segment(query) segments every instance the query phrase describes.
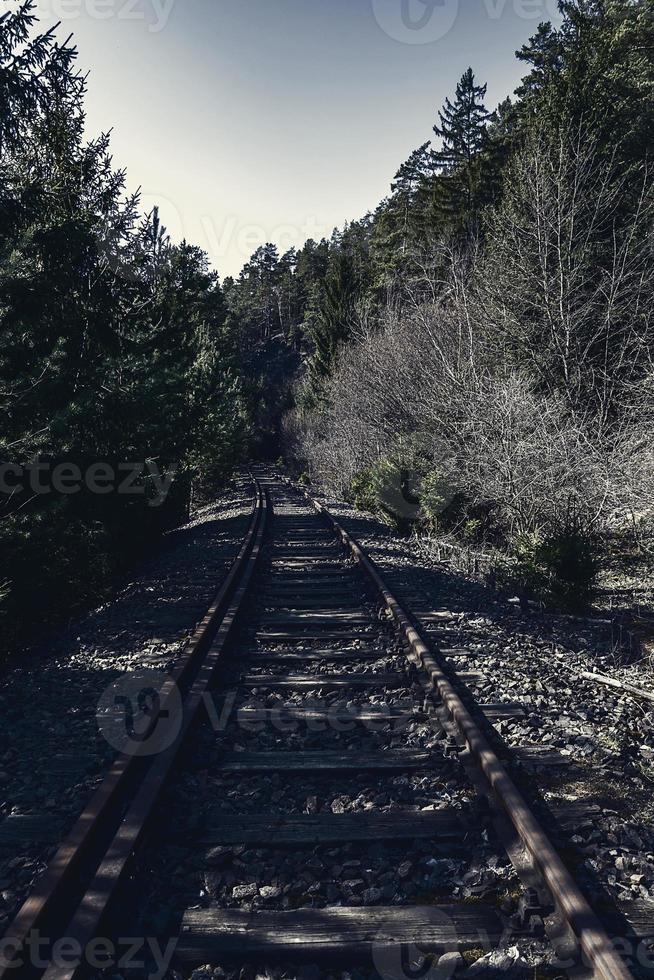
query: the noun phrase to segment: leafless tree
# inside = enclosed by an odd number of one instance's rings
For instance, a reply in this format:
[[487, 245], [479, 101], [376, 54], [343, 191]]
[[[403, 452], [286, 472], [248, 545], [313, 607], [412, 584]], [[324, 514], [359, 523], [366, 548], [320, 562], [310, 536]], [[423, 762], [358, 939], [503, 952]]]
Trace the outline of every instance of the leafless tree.
[[442, 243], [414, 265], [422, 271], [407, 287], [402, 305], [390, 305], [380, 326], [366, 329], [342, 356], [326, 389], [324, 410], [303, 426], [300, 442], [314, 476], [343, 493], [357, 473], [387, 457], [437, 471], [472, 502], [490, 501], [508, 537], [546, 527], [572, 507], [592, 527], [629, 511], [654, 511], [654, 371], [652, 367], [654, 276], [651, 230], [654, 211], [650, 173], [631, 174], [628, 188], [581, 132], [562, 132], [557, 145], [550, 145], [537, 130], [512, 166], [503, 203], [490, 217], [486, 241], [464, 254]]

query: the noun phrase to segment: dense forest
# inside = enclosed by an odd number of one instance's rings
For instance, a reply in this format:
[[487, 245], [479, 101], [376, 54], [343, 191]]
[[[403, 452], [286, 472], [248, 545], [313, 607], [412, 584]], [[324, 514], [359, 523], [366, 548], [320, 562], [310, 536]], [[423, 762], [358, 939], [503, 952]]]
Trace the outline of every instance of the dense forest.
[[[486, 86], [468, 69], [426, 129], [424, 143], [398, 168], [389, 195], [373, 213], [281, 257], [272, 243], [258, 248], [238, 277], [220, 282], [203, 251], [190, 242], [172, 243], [156, 211], [145, 215], [112, 160], [109, 135], [89, 140], [85, 134], [85, 80], [75, 68], [75, 48], [38, 24], [34, 0], [27, 0], [0, 19], [0, 463], [3, 467], [0, 500], [0, 623], [8, 642], [35, 605], [57, 615], [101, 598], [116, 572], [249, 458], [285, 458], [294, 471], [397, 521], [404, 517], [385, 502], [389, 485], [410, 482], [421, 523], [502, 548], [525, 587], [557, 592], [559, 601], [577, 606], [590, 598], [599, 536], [608, 526], [642, 527], [653, 507], [654, 352], [651, 158], [654, 145], [654, 14], [650, 0], [563, 0], [561, 28], [544, 23], [517, 55], [526, 73], [515, 95], [494, 109], [486, 106]], [[86, 477], [99, 469], [106, 479], [102, 493]]]
[[[306, 369], [295, 389], [296, 407], [285, 419], [287, 453], [311, 478], [402, 525], [406, 516], [472, 545], [489, 545], [504, 557], [498, 568], [508, 588], [573, 611], [590, 602], [608, 532], [633, 531], [642, 544], [650, 539], [654, 484], [654, 348], [653, 291], [654, 7], [645, 0], [565, 0], [559, 29], [544, 23], [517, 55], [526, 72], [516, 94], [491, 111], [486, 104], [486, 86], [468, 69], [436, 117], [433, 138], [415, 150], [397, 172], [390, 195], [375, 212], [335, 235], [328, 247], [311, 243], [296, 257], [295, 294], [307, 299], [302, 326]], [[307, 269], [324, 266], [318, 284], [307, 284]], [[298, 336], [292, 322], [285, 332]]]
[[197, 493], [225, 479], [248, 450], [248, 398], [223, 293], [203, 251], [188, 243], [172, 244], [156, 212], [140, 215], [138, 196], [125, 193], [126, 174], [113, 166], [107, 134], [90, 141], [84, 135], [85, 79], [75, 70], [75, 48], [40, 29], [31, 0], [4, 14], [0, 26], [0, 308], [2, 343], [0, 350], [0, 458], [3, 484], [0, 499], [0, 622], [10, 634], [38, 608], [48, 616], [99, 599], [117, 571], [187, 512], [192, 486]]

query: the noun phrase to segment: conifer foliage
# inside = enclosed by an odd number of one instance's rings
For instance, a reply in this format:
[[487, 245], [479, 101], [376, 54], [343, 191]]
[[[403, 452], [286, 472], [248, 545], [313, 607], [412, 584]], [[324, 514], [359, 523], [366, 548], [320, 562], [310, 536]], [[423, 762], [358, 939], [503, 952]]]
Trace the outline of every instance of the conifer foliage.
[[[654, 224], [654, 24], [651, 0], [560, 0], [561, 25], [542, 24], [516, 55], [527, 71], [515, 93], [492, 112], [486, 106], [487, 89], [469, 67], [438, 113], [434, 143], [423, 143], [398, 170], [389, 195], [373, 213], [347, 229], [359, 262], [354, 296], [347, 292], [350, 316], [322, 317], [319, 330], [305, 332], [307, 370], [298, 387], [298, 408], [287, 420], [288, 446], [297, 466], [335, 490], [387, 515], [388, 481], [410, 469], [426, 524], [499, 550], [506, 562], [508, 588], [536, 591], [541, 600], [576, 609], [592, 600], [598, 543], [607, 529], [654, 537], [654, 258], [652, 231]], [[329, 244], [331, 269], [344, 241], [336, 235]], [[326, 275], [322, 285], [332, 306], [332, 283]], [[306, 399], [307, 385], [320, 397]]]
[[[10, 633], [42, 597], [61, 612], [101, 596], [119, 563], [184, 514], [192, 492], [216, 486], [248, 455], [276, 459], [283, 445], [298, 465], [343, 492], [374, 488], [387, 473], [417, 473], [424, 513], [436, 524], [448, 500], [450, 525], [507, 549], [519, 564], [529, 541], [534, 554], [567, 553], [561, 530], [573, 520], [575, 541], [629, 512], [632, 525], [654, 510], [654, 380], [653, 273], [654, 35], [651, 0], [561, 0], [562, 25], [542, 24], [516, 55], [526, 72], [515, 94], [490, 112], [485, 83], [469, 68], [424, 128], [427, 138], [396, 171], [386, 198], [370, 213], [322, 239], [281, 254], [273, 243], [261, 244], [238, 277], [220, 283], [201, 249], [188, 242], [172, 243], [156, 210], [144, 216], [111, 157], [109, 137], [84, 138], [85, 81], [75, 69], [76, 48], [38, 25], [35, 0], [23, 0], [0, 19], [0, 463], [24, 467], [36, 461], [142, 463], [141, 496], [36, 493], [23, 486], [0, 492], [0, 626]], [[161, 502], [149, 464], [171, 484]]]
[[476, 212], [479, 202], [481, 178], [480, 165], [481, 154], [490, 146], [487, 126], [490, 116], [484, 104], [488, 85], [476, 85], [473, 69], [469, 67], [457, 85], [454, 103], [448, 97], [439, 115], [440, 125], [434, 125], [434, 133], [441, 142], [441, 148], [434, 152], [434, 160], [437, 168], [452, 178], [447, 184], [447, 206], [453, 214], [473, 216]]
[[[58, 45], [52, 32], [40, 32], [33, 0], [27, 0], [13, 12], [4, 13], [0, 28], [0, 463], [13, 467], [11, 481], [0, 492], [0, 546], [2, 550], [0, 625], [10, 632], [35, 608], [60, 612], [102, 595], [115, 569], [186, 512], [191, 482], [198, 487], [226, 479], [246, 450], [248, 422], [234, 340], [227, 327], [224, 294], [202, 251], [186, 242], [173, 246], [156, 213], [141, 218], [136, 197], [125, 193], [125, 174], [112, 165], [108, 135], [89, 141], [83, 136], [85, 83], [75, 69], [75, 50], [70, 44]], [[83, 479], [90, 466], [102, 463], [115, 469], [126, 464], [142, 467], [135, 493], [91, 494]], [[78, 491], [54, 493], [45, 474], [64, 461], [82, 472]], [[36, 462], [44, 468], [43, 491], [15, 475]], [[158, 499], [153, 472], [172, 485], [165, 499]]]

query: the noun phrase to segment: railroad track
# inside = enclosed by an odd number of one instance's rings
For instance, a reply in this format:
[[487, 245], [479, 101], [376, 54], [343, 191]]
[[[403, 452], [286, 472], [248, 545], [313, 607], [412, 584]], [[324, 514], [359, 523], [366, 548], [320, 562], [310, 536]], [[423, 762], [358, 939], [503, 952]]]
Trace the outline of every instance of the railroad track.
[[[464, 962], [519, 941], [537, 946], [553, 942], [565, 967], [550, 975], [581, 974], [612, 980], [631, 976], [600, 922], [440, 662], [365, 553], [320, 505], [276, 477], [258, 478], [251, 524], [236, 561], [183, 658], [157, 691], [135, 699], [136, 713], [128, 725], [125, 748], [5, 935], [0, 978], [24, 976], [69, 980], [101, 970], [95, 944], [100, 937], [157, 934], [183, 973], [203, 964], [311, 963], [326, 967], [359, 963], [385, 980], [405, 975], [426, 955], [445, 978]], [[502, 879], [510, 893], [520, 881], [525, 892], [512, 908], [500, 909]], [[485, 718], [502, 717], [508, 706], [485, 705]], [[470, 859], [492, 870], [471, 876]], [[30, 939], [40, 939], [38, 962]]]

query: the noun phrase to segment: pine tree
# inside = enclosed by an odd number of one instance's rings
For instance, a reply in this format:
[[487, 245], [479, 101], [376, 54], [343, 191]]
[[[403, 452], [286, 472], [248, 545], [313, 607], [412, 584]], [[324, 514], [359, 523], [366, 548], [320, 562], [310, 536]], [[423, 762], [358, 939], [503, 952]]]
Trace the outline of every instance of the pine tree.
[[644, 160], [651, 159], [654, 149], [654, 13], [651, 0], [560, 0], [563, 22], [557, 31], [546, 23], [516, 56], [533, 67], [518, 90], [521, 100], [517, 108], [522, 129], [526, 132], [535, 122], [550, 129], [553, 141], [565, 129], [583, 131], [595, 139], [599, 150], [598, 165], [602, 171], [619, 161], [623, 172], [633, 171], [634, 193], [638, 193], [640, 169]]
[[152, 484], [143, 479], [144, 496], [119, 494], [3, 495], [0, 501], [0, 544], [5, 572], [0, 581], [0, 626], [16, 625], [38, 605], [42, 613], [68, 612], [75, 603], [98, 600], [117, 564], [151, 542], [153, 536], [183, 512], [191, 475], [211, 460], [207, 477], [224, 479], [243, 444], [245, 408], [230, 338], [226, 334], [223, 297], [203, 251], [190, 245], [172, 246], [155, 211], [140, 222], [137, 196], [125, 194], [125, 173], [113, 167], [107, 133], [88, 142], [84, 132], [84, 80], [74, 69], [74, 48], [56, 43], [54, 32], [38, 32], [34, 0], [24, 0], [0, 19], [0, 460], [20, 464], [39, 456], [72, 461], [82, 470], [93, 461], [172, 463], [182, 474], [162, 507], [146, 506]]
[[488, 85], [476, 85], [473, 69], [468, 67], [457, 86], [454, 103], [447, 97], [443, 109], [439, 113], [440, 125], [434, 125], [434, 132], [441, 141], [441, 149], [434, 153], [434, 164], [447, 179], [443, 184], [444, 190], [442, 207], [450, 216], [461, 215], [468, 217], [474, 216], [478, 210], [481, 187], [479, 157], [489, 146], [488, 123], [491, 117], [484, 104]]
[[358, 285], [351, 258], [344, 249], [338, 249], [333, 258], [325, 282], [324, 294], [316, 323], [311, 333], [314, 349], [310, 367], [310, 373], [314, 394], [318, 397], [325, 380], [329, 377], [339, 350], [351, 337], [354, 320]]
[[282, 273], [277, 247], [273, 244], [267, 243], [256, 250], [243, 268], [236, 282], [230, 291], [230, 309], [234, 318], [238, 321], [241, 340], [246, 351], [256, 354], [271, 338], [281, 332], [281, 321], [279, 295], [280, 280]]
[[299, 346], [300, 338], [299, 326], [302, 315], [302, 299], [299, 282], [296, 274], [298, 255], [296, 248], [291, 248], [280, 257], [279, 264], [279, 282], [278, 289], [280, 320], [283, 334], [290, 346]]
[[299, 329], [301, 334], [300, 347], [305, 350], [310, 342], [310, 335], [318, 316], [324, 293], [324, 284], [329, 266], [330, 254], [330, 246], [328, 241], [324, 238], [318, 243], [311, 239], [307, 241], [305, 245], [297, 254], [296, 276], [299, 283], [302, 310]]
[[37, 19], [36, 0], [24, 0], [17, 9], [0, 16], [0, 153], [19, 145], [28, 130], [28, 126], [37, 114], [47, 112], [54, 104], [80, 100], [85, 88], [85, 78], [71, 69], [77, 54], [75, 47], [70, 45], [70, 38], [62, 44], [56, 42], [54, 28], [44, 32], [33, 34]]
[[433, 174], [433, 156], [431, 148], [431, 142], [427, 141], [411, 153], [409, 157], [400, 167], [395, 175], [391, 188], [393, 193], [411, 199], [416, 195]]
[[427, 203], [434, 176], [434, 155], [431, 146], [431, 141], [427, 141], [411, 154], [398, 170], [391, 186], [393, 194], [391, 204], [399, 219], [400, 240], [397, 244], [402, 255], [419, 239], [424, 232], [427, 215]]
[[563, 67], [564, 46], [560, 33], [552, 27], [551, 21], [540, 24], [535, 35], [520, 50], [516, 51], [516, 56], [519, 60], [532, 66], [530, 73], [522, 79], [521, 85], [516, 89], [516, 94], [520, 99], [529, 101], [541, 93]]

